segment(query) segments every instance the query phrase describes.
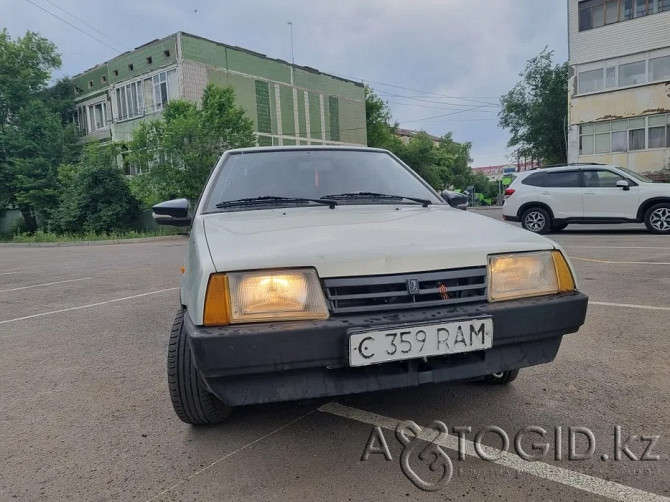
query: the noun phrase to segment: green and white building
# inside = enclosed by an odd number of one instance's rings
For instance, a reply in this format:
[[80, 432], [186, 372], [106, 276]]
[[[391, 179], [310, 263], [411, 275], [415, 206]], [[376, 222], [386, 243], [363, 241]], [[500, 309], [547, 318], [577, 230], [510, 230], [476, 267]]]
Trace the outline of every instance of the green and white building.
[[174, 99], [199, 100], [206, 85], [210, 83], [234, 87], [237, 103], [243, 107], [254, 123], [259, 146], [339, 144], [366, 144], [365, 92], [362, 83], [327, 74], [312, 68], [295, 65], [238, 47], [231, 46], [182, 32], [155, 40], [73, 77], [76, 107], [73, 118], [83, 133], [86, 141], [99, 140], [128, 141], [133, 130], [140, 121], [158, 117], [167, 102]]

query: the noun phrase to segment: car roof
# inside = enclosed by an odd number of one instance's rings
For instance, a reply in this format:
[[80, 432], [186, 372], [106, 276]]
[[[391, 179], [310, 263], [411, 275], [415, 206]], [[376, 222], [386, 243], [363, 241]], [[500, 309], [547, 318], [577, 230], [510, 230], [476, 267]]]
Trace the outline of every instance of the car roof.
[[237, 153], [277, 152], [284, 151], [297, 151], [314, 150], [312, 151], [327, 150], [354, 151], [377, 152], [391, 153], [388, 150], [368, 147], [364, 145], [302, 145], [300, 146], [272, 146], [254, 147], [231, 149], [226, 152], [230, 154]]
[[523, 171], [519, 173], [515, 173], [519, 176], [524, 177], [533, 173], [540, 172], [553, 172], [567, 170], [585, 169], [606, 168], [619, 168], [619, 166], [599, 163], [567, 163], [565, 164], [558, 164], [546, 166], [542, 166], [527, 171]]

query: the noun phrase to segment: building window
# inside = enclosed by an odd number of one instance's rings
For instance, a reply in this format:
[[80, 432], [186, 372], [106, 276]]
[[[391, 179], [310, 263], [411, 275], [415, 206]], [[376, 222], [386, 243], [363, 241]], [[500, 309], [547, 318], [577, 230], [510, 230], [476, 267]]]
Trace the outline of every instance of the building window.
[[619, 87], [627, 86], [646, 83], [646, 61], [638, 61], [635, 62], [619, 65]]
[[611, 24], [662, 12], [670, 11], [670, 0], [582, 0], [579, 4], [579, 31], [583, 31], [592, 29]]
[[612, 89], [616, 87], [616, 67], [607, 67], [605, 71], [606, 76], [605, 77], [605, 87], [608, 89]]
[[101, 83], [104, 84], [107, 82], [107, 78], [106, 75], [102, 75], [101, 78]]
[[648, 148], [663, 148], [668, 145], [667, 136], [668, 129], [667, 124], [668, 117], [661, 115], [648, 118]]
[[611, 150], [611, 126], [609, 121], [604, 123], [599, 123], [595, 124], [595, 148], [594, 150], [596, 154], [601, 153], [609, 153]]
[[100, 129], [107, 127], [107, 117], [106, 102], [100, 102], [88, 106], [88, 132], [94, 132]]
[[132, 72], [134, 70], [134, 66], [131, 62], [131, 64], [128, 64], [128, 70]]
[[116, 101], [118, 117], [119, 120], [123, 120], [143, 115], [144, 111], [142, 81], [138, 81], [121, 87], [116, 89]]
[[628, 150], [627, 134], [628, 124], [628, 120], [619, 120], [611, 123], [612, 136], [611, 140], [612, 152], [624, 152]]
[[603, 74], [603, 69], [596, 69], [598, 70], [585, 71], [579, 73], [579, 94], [602, 91], [604, 89]]
[[93, 82], [94, 81], [90, 80], [88, 82], [88, 87], [89, 89], [93, 87]]
[[151, 63], [152, 65], [152, 57], [150, 56], [146, 58], [146, 63], [150, 65]]
[[[268, 82], [257, 80], [255, 82], [256, 99], [258, 132], [263, 133], [271, 133], [271, 114], [270, 109], [269, 86]], [[260, 137], [259, 142], [260, 146], [265, 146], [260, 143]]]
[[113, 72], [114, 76], [118, 76], [119, 74], [118, 69], [117, 69], [113, 70]]
[[657, 81], [666, 79], [670, 79], [670, 56], [666, 56], [664, 57], [654, 58], [649, 60], [649, 77], [650, 81]]
[[71, 115], [71, 123], [73, 123], [78, 131], [84, 133], [87, 131], [87, 127], [86, 112], [84, 107], [80, 106], [75, 108]]
[[645, 149], [645, 118], [639, 118], [635, 119], [629, 119], [629, 151], [637, 150], [641, 150]]
[[634, 56], [637, 60], [631, 61], [629, 57], [591, 63], [576, 67], [578, 81], [577, 94], [586, 94], [619, 88], [643, 85], [654, 82], [670, 80], [670, 48], [652, 51]]
[[655, 148], [670, 148], [670, 114], [634, 118], [580, 125], [580, 155], [585, 155], [634, 151]]
[[167, 58], [171, 57], [170, 56], [170, 50], [166, 50], [164, 51], [163, 52], [164, 56]]
[[162, 108], [168, 101], [168, 89], [167, 76], [166, 72], [162, 72], [158, 74], [153, 76], [154, 96], [154, 105], [156, 109]]
[[580, 126], [580, 155], [588, 155], [594, 153], [594, 124], [588, 124]]

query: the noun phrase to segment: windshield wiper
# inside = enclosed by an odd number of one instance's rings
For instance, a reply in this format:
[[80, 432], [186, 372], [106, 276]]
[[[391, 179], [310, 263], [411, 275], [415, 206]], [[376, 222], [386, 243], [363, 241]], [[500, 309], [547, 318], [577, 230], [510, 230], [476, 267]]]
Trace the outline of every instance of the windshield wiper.
[[385, 194], [373, 192], [353, 192], [351, 193], [346, 193], [327, 195], [323, 196], [322, 199], [338, 200], [358, 199], [356, 198], [367, 199], [400, 200], [409, 200], [420, 204], [426, 207], [433, 203], [427, 199], [404, 196]]
[[273, 204], [296, 203], [310, 203], [310, 202], [324, 205], [328, 205], [332, 210], [337, 204], [337, 202], [333, 200], [327, 200], [327, 197], [323, 197], [319, 199], [292, 197], [270, 196], [261, 196], [257, 197], [245, 198], [221, 202], [215, 205], [218, 208], [222, 208], [248, 206], [262, 205], [265, 204], [269, 205]]

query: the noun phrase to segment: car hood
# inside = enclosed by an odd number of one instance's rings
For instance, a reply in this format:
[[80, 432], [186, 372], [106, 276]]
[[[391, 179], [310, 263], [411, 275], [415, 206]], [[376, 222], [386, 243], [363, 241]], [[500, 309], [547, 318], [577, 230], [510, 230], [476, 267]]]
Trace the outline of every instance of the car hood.
[[287, 267], [315, 267], [321, 277], [331, 277], [390, 274], [485, 265], [488, 254], [497, 253], [551, 249], [555, 247], [553, 242], [543, 237], [491, 218], [451, 208], [445, 205], [422, 206], [369, 205], [365, 206], [339, 205], [333, 210], [325, 206], [228, 212], [202, 215], [208, 247], [216, 270], [220, 272]]

